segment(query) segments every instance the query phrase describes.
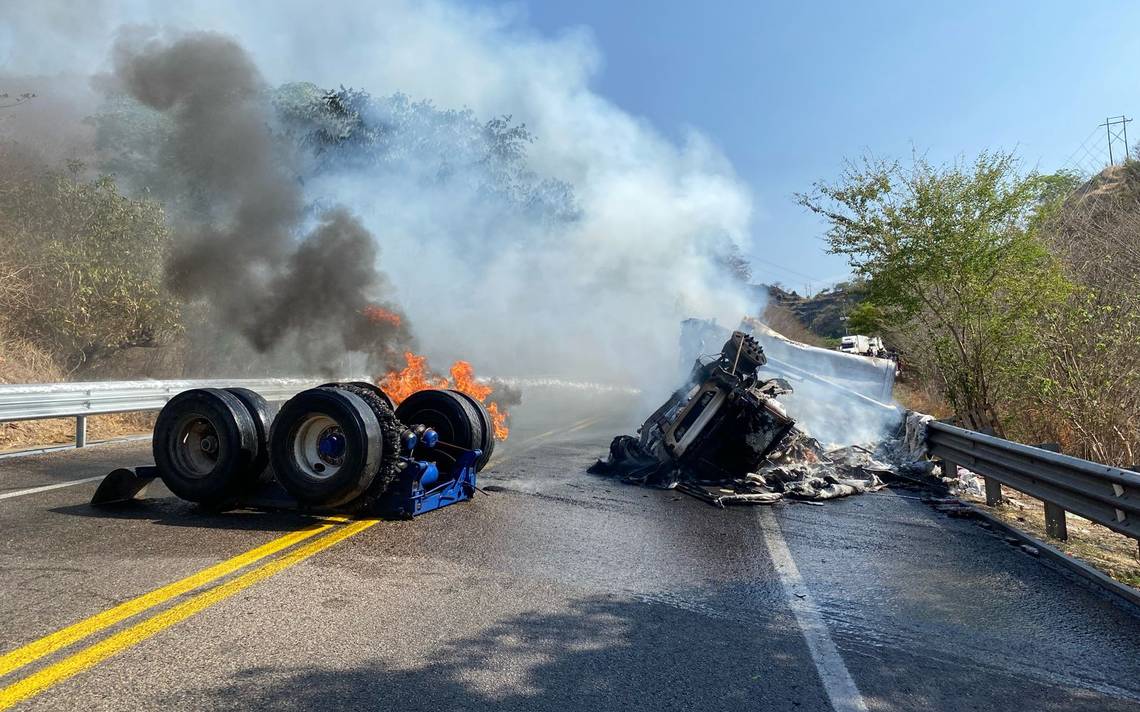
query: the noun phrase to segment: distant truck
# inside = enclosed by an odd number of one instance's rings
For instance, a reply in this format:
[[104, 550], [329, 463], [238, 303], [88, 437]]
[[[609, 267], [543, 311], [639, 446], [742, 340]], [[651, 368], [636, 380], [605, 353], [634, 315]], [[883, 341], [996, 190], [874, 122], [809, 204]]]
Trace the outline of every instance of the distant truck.
[[864, 335], [848, 335], [843, 337], [838, 350], [847, 353], [865, 356], [876, 357], [884, 357], [888, 354], [880, 337], [871, 337]]

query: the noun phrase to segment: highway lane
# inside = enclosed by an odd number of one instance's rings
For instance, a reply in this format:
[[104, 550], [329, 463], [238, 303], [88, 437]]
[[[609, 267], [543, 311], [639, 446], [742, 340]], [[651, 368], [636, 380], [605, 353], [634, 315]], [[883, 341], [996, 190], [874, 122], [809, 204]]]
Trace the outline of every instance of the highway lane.
[[[1140, 705], [1140, 617], [967, 521], [950, 518], [923, 505], [914, 492], [895, 490], [814, 506], [798, 504], [722, 511], [675, 493], [629, 487], [583, 473], [616, 431], [628, 431], [639, 409], [632, 401], [585, 396], [548, 401], [532, 396], [516, 417], [517, 428], [481, 481], [491, 493], [414, 521], [372, 524], [239, 590], [214, 593], [264, 562], [172, 598], [0, 678], [1, 687], [62, 666], [75, 655], [213, 594], [218, 599], [20, 702], [18, 709], [306, 709], [333, 704], [351, 709], [945, 709], [1126, 710]], [[310, 526], [347, 527], [292, 515], [240, 512], [208, 516], [154, 488], [152, 501], [110, 514], [87, 507], [95, 482], [0, 500], [0, 653], [12, 649]], [[134, 443], [0, 461], [0, 493], [88, 477], [150, 460], [147, 444]], [[858, 699], [837, 698], [845, 673]], [[264, 559], [279, 562], [292, 548]]]

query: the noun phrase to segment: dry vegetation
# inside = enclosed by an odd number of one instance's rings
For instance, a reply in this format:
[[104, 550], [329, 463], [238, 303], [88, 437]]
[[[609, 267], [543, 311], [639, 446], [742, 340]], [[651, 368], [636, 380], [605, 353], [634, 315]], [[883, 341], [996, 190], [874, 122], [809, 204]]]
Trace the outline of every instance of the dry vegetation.
[[[34, 383], [65, 381], [65, 375], [48, 353], [27, 339], [6, 336], [0, 324], [0, 383]], [[76, 421], [72, 418], [62, 418], [0, 423], [0, 452], [26, 449], [74, 442]], [[149, 432], [153, 425], [154, 413], [123, 413], [88, 418], [88, 440], [94, 441]]]
[[[162, 286], [162, 266], [169, 240], [163, 211], [156, 202], [123, 196], [110, 176], [90, 178], [82, 164], [71, 162], [65, 168], [47, 164], [37, 153], [10, 141], [0, 144], [0, 260], [0, 328], [9, 337], [33, 344], [48, 355], [65, 375], [82, 378], [84, 370], [102, 360], [114, 359], [125, 348], [156, 345], [179, 330], [178, 308]], [[9, 353], [9, 358], [19, 360], [24, 356]]]
[[[0, 452], [25, 450], [54, 445], [73, 443], [75, 436], [75, 418], [58, 418], [6, 423], [0, 423]], [[147, 412], [136, 412], [88, 417], [87, 425], [87, 437], [89, 442], [149, 433], [153, 428], [155, 413]]]
[[[1068, 276], [1078, 285], [1068, 308], [1042, 327], [1049, 361], [1045, 375], [1046, 389], [1025, 421], [1025, 430], [1041, 439], [1061, 442], [1063, 452], [1117, 466], [1131, 467], [1140, 461], [1140, 282], [1140, 247], [1135, 236], [1140, 235], [1140, 162], [1111, 167], [1076, 191], [1042, 232], [1052, 251], [1059, 257]], [[1032, 433], [1033, 424], [1047, 424], [1046, 433]]]
[[[81, 163], [51, 167], [35, 151], [6, 140], [0, 146], [0, 278], [0, 383], [39, 383], [114, 377], [107, 367], [134, 362], [124, 358], [132, 351], [152, 347], [178, 331], [177, 309], [161, 288], [161, 268], [167, 237], [162, 210], [156, 203], [124, 197], [108, 177], [90, 179]], [[0, 451], [73, 442], [75, 422], [71, 418], [0, 424]], [[149, 431], [152, 414], [120, 414], [88, 419], [88, 439], [97, 440]]]
[[58, 367], [50, 354], [27, 339], [7, 335], [2, 320], [0, 320], [0, 384], [9, 383], [30, 383], [55, 382], [63, 379], [64, 374]]
[[926, 383], [909, 379], [896, 381], [894, 388], [894, 400], [906, 409], [931, 415], [937, 419], [943, 419], [951, 417], [954, 413], [936, 388]]
[[788, 338], [803, 343], [828, 349], [829, 344], [827, 339], [811, 331], [791, 309], [773, 301], [769, 301], [765, 308], [761, 320], [771, 328]]

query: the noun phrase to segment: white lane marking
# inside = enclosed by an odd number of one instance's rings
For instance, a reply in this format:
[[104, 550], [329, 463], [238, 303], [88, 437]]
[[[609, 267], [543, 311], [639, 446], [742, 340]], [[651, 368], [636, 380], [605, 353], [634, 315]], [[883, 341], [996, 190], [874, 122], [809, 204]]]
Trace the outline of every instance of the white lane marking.
[[765, 542], [792, 610], [803, 635], [812, 658], [832, 707], [837, 712], [868, 712], [864, 701], [830, 635], [827, 627], [791, 555], [776, 518], [769, 508], [760, 508], [759, 519]]
[[73, 443], [54, 446], [48, 446], [31, 449], [0, 453], [0, 460], [65, 451], [74, 451], [78, 452], [88, 448], [104, 445], [147, 440], [153, 439], [151, 434], [143, 434], [141, 435], [127, 436], [87, 442], [85, 448], [77, 448]]
[[100, 475], [82, 479], [60, 483], [9, 492], [0, 494], [0, 500], [38, 493], [81, 484], [103, 479], [106, 475]]

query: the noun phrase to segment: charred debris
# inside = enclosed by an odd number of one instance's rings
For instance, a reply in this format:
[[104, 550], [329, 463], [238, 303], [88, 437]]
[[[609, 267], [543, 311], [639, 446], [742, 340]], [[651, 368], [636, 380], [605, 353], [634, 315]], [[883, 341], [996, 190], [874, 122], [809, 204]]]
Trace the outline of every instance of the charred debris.
[[613, 438], [608, 457], [588, 469], [593, 474], [617, 477], [628, 483], [678, 490], [721, 507], [730, 504], [770, 504], [785, 498], [804, 500], [825, 500], [884, 488], [883, 476], [893, 471], [891, 465], [877, 459], [871, 449], [858, 445], [828, 449], [797, 426], [777, 398], [793, 391], [784, 378], [763, 378], [758, 371], [768, 362], [763, 348], [752, 335], [734, 330], [717, 355], [697, 358], [685, 386], [678, 390], [640, 426], [637, 437], [622, 435]]

